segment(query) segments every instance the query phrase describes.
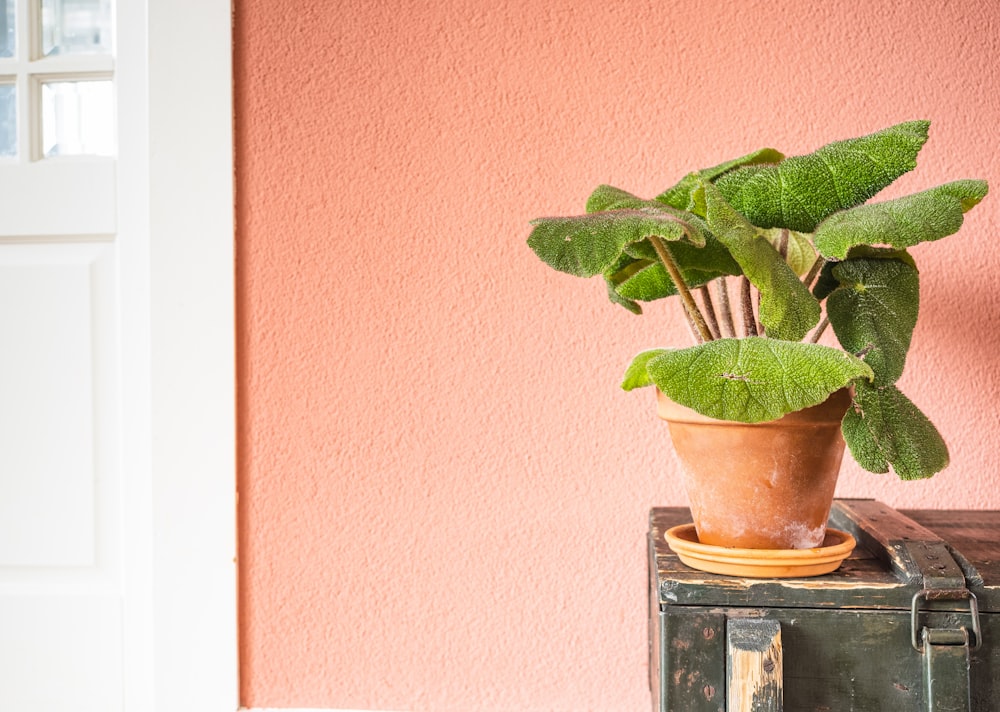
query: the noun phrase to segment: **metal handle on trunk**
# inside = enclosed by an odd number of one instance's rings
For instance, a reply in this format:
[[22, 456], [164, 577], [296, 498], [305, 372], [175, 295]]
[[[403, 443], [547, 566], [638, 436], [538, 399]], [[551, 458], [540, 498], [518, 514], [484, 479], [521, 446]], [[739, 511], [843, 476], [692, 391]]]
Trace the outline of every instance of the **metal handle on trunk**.
[[[928, 712], [971, 712], [971, 703], [969, 677], [970, 665], [970, 651], [976, 649], [981, 645], [982, 637], [978, 611], [978, 602], [975, 594], [967, 589], [947, 590], [925, 588], [914, 595], [911, 608], [911, 638], [913, 647], [923, 655], [925, 692]], [[973, 639], [970, 645], [970, 629], [964, 626], [956, 628], [935, 628], [919, 625], [919, 616], [922, 602], [934, 600], [963, 600], [968, 601]]]

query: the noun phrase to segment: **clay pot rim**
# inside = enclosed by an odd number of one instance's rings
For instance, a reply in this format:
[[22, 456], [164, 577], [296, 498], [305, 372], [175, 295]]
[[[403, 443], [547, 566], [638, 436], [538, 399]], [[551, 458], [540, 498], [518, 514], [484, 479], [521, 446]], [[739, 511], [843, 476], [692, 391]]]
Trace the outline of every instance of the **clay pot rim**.
[[822, 403], [791, 412], [774, 420], [752, 423], [711, 418], [672, 400], [658, 388], [656, 388], [657, 406], [657, 414], [661, 419], [679, 423], [696, 423], [723, 426], [733, 424], [744, 426], [765, 427], [812, 426], [834, 424], [839, 425], [852, 401], [852, 393], [850, 388], [845, 388], [835, 391]]

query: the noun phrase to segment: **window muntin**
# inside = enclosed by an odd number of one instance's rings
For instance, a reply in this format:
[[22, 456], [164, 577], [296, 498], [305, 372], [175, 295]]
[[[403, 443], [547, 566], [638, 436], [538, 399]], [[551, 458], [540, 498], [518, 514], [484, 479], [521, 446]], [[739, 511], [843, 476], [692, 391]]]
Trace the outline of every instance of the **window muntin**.
[[114, 120], [115, 104], [113, 22], [113, 0], [0, 0], [0, 165], [13, 165], [90, 157], [100, 159], [114, 156], [116, 149]]

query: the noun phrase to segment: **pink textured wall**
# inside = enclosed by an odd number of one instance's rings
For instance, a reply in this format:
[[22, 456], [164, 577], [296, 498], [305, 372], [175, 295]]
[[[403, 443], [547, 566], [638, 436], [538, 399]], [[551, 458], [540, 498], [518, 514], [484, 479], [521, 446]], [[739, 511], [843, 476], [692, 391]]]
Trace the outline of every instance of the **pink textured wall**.
[[[688, 343], [676, 307], [659, 303], [637, 318], [606, 301], [602, 285], [551, 272], [525, 247], [531, 217], [578, 212], [591, 189], [604, 181], [650, 197], [687, 172], [768, 144], [792, 154], [916, 117], [933, 120], [919, 167], [890, 191], [897, 195], [966, 176], [987, 178], [1000, 193], [1000, 25], [993, 0], [946, 4], [901, 1], [653, 3], [580, 0], [412, 1], [236, 0], [242, 662], [244, 705], [421, 710], [640, 710], [647, 709], [644, 534], [649, 506], [684, 503], [663, 426], [655, 419], [652, 394], [620, 392], [618, 382], [631, 355], [647, 347]], [[903, 387], [944, 431], [955, 463], [931, 482], [905, 483], [845, 467], [839, 494], [876, 497], [898, 506], [1000, 508], [994, 456], [1000, 445], [998, 410], [1000, 195], [994, 194], [969, 215], [961, 236], [915, 249], [923, 274], [922, 314]]]

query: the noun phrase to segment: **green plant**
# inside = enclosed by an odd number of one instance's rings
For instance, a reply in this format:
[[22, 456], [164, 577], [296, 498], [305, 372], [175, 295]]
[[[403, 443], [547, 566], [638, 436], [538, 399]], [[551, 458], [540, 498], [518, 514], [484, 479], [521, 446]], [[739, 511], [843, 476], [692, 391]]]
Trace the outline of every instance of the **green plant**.
[[[927, 478], [948, 464], [947, 448], [936, 428], [895, 385], [902, 372], [918, 312], [919, 284], [916, 264], [906, 248], [955, 233], [963, 223], [963, 214], [983, 199], [989, 189], [983, 180], [960, 180], [886, 202], [865, 204], [875, 194], [915, 166], [915, 157], [927, 139], [928, 122], [914, 120], [862, 137], [829, 144], [808, 155], [787, 158], [770, 148], [689, 175], [651, 201], [610, 186], [599, 186], [587, 200], [586, 215], [537, 219], [527, 243], [542, 260], [557, 270], [581, 277], [603, 276], [612, 301], [639, 315], [641, 303], [677, 295], [698, 345], [677, 349], [661, 348], [640, 353], [628, 367], [622, 387], [627, 390], [654, 384], [673, 400], [710, 417], [745, 422], [764, 422], [821, 402], [838, 389], [853, 385], [853, 400], [841, 427], [852, 456], [872, 473], [893, 470], [903, 479]], [[734, 318], [726, 278], [739, 282], [740, 331]], [[816, 343], [829, 324], [843, 349]]]

